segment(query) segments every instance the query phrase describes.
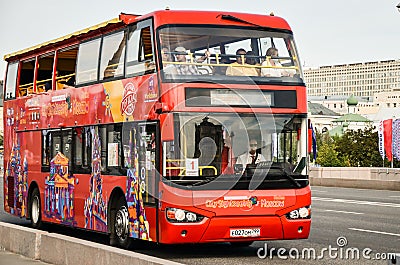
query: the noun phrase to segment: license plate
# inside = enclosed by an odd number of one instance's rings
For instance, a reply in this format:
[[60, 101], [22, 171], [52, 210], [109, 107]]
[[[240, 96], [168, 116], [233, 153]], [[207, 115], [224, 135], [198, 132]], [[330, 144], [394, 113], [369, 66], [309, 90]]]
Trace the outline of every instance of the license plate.
[[249, 228], [247, 229], [230, 229], [230, 237], [259, 237], [260, 235], [261, 229], [259, 228]]

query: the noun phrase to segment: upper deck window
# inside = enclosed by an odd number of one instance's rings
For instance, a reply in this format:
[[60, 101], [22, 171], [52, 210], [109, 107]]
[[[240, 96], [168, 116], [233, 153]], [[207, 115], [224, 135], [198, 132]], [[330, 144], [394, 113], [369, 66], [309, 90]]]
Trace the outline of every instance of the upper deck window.
[[41, 56], [38, 59], [37, 71], [36, 80], [36, 91], [38, 92], [42, 92], [47, 91], [52, 89], [52, 83], [54, 56], [55, 52], [52, 52], [52, 53]]
[[19, 79], [19, 96], [26, 96], [26, 95], [34, 93], [34, 87], [33, 89], [34, 82], [35, 68], [36, 62], [36, 58], [32, 58], [24, 61], [21, 61], [21, 67]]
[[18, 62], [13, 62], [8, 65], [6, 81], [5, 88], [5, 100], [11, 99], [15, 98], [16, 93], [16, 85], [18, 69]]
[[78, 58], [77, 62], [76, 83], [77, 85], [85, 83], [88, 83], [97, 81], [98, 71], [99, 52], [101, 40], [100, 38], [94, 40], [80, 44], [79, 47]]
[[126, 40], [126, 36], [125, 32], [119, 32], [104, 37], [103, 39], [101, 60], [100, 71], [100, 80], [122, 76], [124, 73], [124, 64], [125, 54]]
[[126, 66], [126, 75], [129, 76], [147, 74], [154, 72], [155, 68], [154, 59], [152, 35], [152, 28], [151, 21], [147, 20], [139, 23], [133, 27], [131, 27], [128, 33], [127, 55]]
[[215, 82], [246, 82], [250, 80], [257, 82], [303, 82], [298, 55], [295, 46], [292, 34], [286, 31], [237, 27], [197, 26], [172, 26], [158, 29], [158, 39], [161, 49], [159, 58], [163, 58], [160, 65], [166, 81], [188, 81], [195, 80], [204, 81], [211, 80]]

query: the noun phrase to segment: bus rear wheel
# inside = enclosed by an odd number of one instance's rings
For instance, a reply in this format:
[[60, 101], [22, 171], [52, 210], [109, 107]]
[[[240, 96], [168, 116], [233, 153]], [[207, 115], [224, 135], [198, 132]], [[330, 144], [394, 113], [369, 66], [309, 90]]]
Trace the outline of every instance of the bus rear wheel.
[[42, 225], [41, 215], [41, 211], [40, 194], [38, 189], [36, 187], [31, 194], [30, 205], [29, 210], [30, 208], [30, 215], [31, 225], [32, 227], [37, 229], [41, 227]]
[[128, 210], [126, 204], [123, 200], [120, 200], [116, 209], [115, 214], [113, 214], [113, 226], [111, 230], [110, 241], [110, 245], [115, 246], [121, 247], [122, 248], [127, 249], [131, 248], [132, 240], [129, 236], [129, 215]]

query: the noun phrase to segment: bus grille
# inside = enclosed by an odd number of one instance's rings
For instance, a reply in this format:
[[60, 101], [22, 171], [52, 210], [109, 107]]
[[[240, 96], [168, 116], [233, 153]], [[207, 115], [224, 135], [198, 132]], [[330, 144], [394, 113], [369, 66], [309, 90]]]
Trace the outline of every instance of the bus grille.
[[14, 177], [10, 176], [8, 178], [8, 203], [9, 207], [13, 208], [14, 206], [14, 198], [15, 194], [14, 189]]

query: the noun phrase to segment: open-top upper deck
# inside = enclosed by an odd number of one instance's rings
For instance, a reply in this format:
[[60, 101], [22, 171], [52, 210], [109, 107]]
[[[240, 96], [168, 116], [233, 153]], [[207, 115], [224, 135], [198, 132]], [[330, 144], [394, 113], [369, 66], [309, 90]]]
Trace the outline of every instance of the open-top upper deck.
[[51, 50], [53, 50], [74, 44], [114, 30], [139, 21], [152, 17], [154, 21], [155, 28], [163, 25], [170, 24], [175, 25], [180, 24], [203, 25], [226, 25], [247, 26], [262, 27], [274, 29], [291, 30], [287, 22], [282, 18], [271, 15], [261, 15], [233, 12], [211, 11], [187, 11], [161, 10], [142, 15], [138, 15], [121, 13], [118, 17], [89, 27], [52, 40], [48, 41], [5, 55], [3, 59], [9, 62], [16, 60], [20, 60], [34, 55], [43, 54]]

